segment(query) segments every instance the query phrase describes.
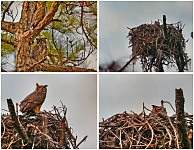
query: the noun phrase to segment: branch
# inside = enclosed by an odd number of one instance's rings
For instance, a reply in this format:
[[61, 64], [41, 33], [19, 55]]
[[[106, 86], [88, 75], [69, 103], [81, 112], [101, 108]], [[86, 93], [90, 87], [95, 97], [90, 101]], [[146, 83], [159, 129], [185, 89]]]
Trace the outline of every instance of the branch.
[[53, 19], [53, 18], [58, 9], [59, 6], [61, 2], [59, 1], [55, 1], [57, 2], [53, 2], [50, 9], [47, 13], [44, 18], [37, 26], [32, 32], [32, 33], [28, 35], [28, 38], [32, 39], [38, 35], [42, 30], [44, 28], [48, 25], [53, 21], [56, 21], [54, 20]]
[[135, 58], [135, 56], [133, 56], [122, 68], [118, 70], [118, 72], [122, 72]]
[[81, 24], [82, 30], [84, 34], [85, 35], [87, 40], [88, 40], [91, 45], [93, 45], [97, 50], [97, 46], [93, 44], [91, 40], [89, 38], [84, 28], [83, 19], [83, 15], [84, 11], [83, 8], [84, 6], [82, 4], [81, 9]]
[[43, 64], [40, 66], [40, 70], [42, 71], [53, 72], [96, 72], [96, 70], [92, 69], [81, 68], [77, 67], [69, 66], [65, 66], [53, 65], [49, 65]]
[[19, 24], [21, 23], [17, 22], [15, 23], [6, 21], [2, 21], [1, 24], [1, 30], [3, 30], [9, 32], [13, 34], [15, 34], [19, 27]]
[[86, 136], [77, 144], [76, 149], [77, 149], [82, 142], [86, 141], [86, 138], [89, 136]]
[[2, 20], [3, 21], [4, 21], [6, 12], [8, 12], [10, 8], [14, 1], [11, 1], [10, 3], [3, 13]]
[[16, 115], [14, 105], [12, 99], [7, 99], [8, 108], [10, 113], [10, 115], [12, 119], [14, 122], [14, 127], [20, 136], [21, 136], [22, 140], [25, 140], [23, 141], [27, 143], [30, 144], [30, 141], [25, 131], [26, 130], [21, 129], [23, 128], [20, 122], [19, 121], [18, 117]]

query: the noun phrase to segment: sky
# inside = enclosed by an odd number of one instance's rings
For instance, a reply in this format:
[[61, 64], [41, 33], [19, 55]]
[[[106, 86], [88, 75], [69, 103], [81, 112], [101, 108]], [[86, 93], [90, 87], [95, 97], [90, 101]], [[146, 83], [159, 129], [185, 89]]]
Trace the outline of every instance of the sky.
[[[193, 82], [192, 75], [190, 74], [185, 75], [181, 74], [162, 74], [164, 75], [156, 74], [110, 74], [112, 75], [105, 74], [101, 74], [99, 81], [100, 85], [99, 90], [100, 94], [99, 95], [100, 99], [99, 104], [99, 121], [102, 121], [102, 118], [106, 119], [118, 113], [122, 113], [126, 110], [129, 114], [131, 110], [132, 111], [137, 113], [141, 113], [143, 109], [143, 102], [148, 109], [152, 109], [152, 105], [156, 105], [161, 106], [161, 100], [168, 101], [175, 107], [175, 89], [183, 88], [183, 90], [185, 101], [185, 111], [189, 113], [189, 114], [193, 114], [193, 86], [192, 88]], [[168, 104], [164, 104], [167, 110], [168, 115], [171, 116], [175, 114], [171, 108]]]
[[60, 100], [67, 108], [67, 118], [69, 126], [73, 128], [73, 135], [78, 137], [78, 142], [83, 139], [87, 134], [88, 136], [85, 142], [82, 143], [79, 148], [97, 148], [97, 82], [96, 75], [92, 75], [64, 74], [59, 75], [55, 74], [31, 74], [33, 75], [27, 74], [3, 74], [1, 77], [1, 105], [2, 109], [7, 109], [7, 99], [12, 97], [14, 104], [21, 102], [25, 97], [34, 91], [36, 87], [36, 83], [43, 84], [43, 85], [48, 84], [46, 99], [41, 108], [41, 111], [46, 110], [48, 111], [51, 110], [53, 105], [60, 107], [61, 105]]
[[[131, 50], [128, 47], [129, 40], [127, 39], [127, 35], [129, 31], [127, 27], [133, 28], [145, 23], [150, 24], [150, 23], [158, 20], [158, 19], [162, 20], [162, 15], [166, 15], [167, 19], [167, 23], [175, 23], [181, 20], [184, 25], [183, 33], [186, 39], [190, 40], [189, 41], [186, 46], [187, 53], [192, 59], [193, 53], [192, 55], [193, 43], [190, 34], [193, 30], [193, 6], [192, 2], [170, 1], [152, 1], [136, 2], [132, 1], [128, 2], [124, 1], [114, 2], [101, 1], [103, 2], [99, 2], [99, 14], [100, 18], [99, 23], [99, 37], [100, 65], [105, 66], [109, 63], [113, 61], [118, 61], [124, 65], [128, 59], [129, 55], [131, 54]], [[135, 71], [139, 71], [138, 65]], [[131, 69], [129, 65], [129, 70]], [[191, 68], [192, 70], [192, 65]]]

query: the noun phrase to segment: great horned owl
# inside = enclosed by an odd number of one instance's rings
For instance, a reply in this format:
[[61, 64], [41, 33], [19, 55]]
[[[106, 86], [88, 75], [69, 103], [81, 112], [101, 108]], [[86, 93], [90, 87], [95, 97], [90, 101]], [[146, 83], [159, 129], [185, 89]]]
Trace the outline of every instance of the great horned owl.
[[46, 2], [42, 1], [38, 1], [36, 5], [36, 9], [33, 16], [31, 25], [34, 29], [40, 22], [41, 21], [42, 21], [45, 15], [45, 12]]
[[165, 108], [161, 106], [152, 105], [153, 108], [150, 115], [155, 116], [157, 114], [167, 115], [166, 108]]
[[23, 113], [24, 113], [28, 114], [32, 112], [36, 114], [39, 114], [41, 112], [40, 109], [42, 105], [45, 100], [47, 91], [47, 85], [40, 85], [37, 83], [36, 82], [36, 87], [35, 91], [30, 94], [22, 101], [21, 102], [19, 106], [20, 107], [20, 111]]
[[32, 54], [31, 55], [33, 59], [39, 62], [40, 61], [46, 57], [48, 53], [47, 48], [46, 42], [46, 38], [38, 38], [40, 39], [36, 39], [37, 43], [36, 45], [32, 50]]

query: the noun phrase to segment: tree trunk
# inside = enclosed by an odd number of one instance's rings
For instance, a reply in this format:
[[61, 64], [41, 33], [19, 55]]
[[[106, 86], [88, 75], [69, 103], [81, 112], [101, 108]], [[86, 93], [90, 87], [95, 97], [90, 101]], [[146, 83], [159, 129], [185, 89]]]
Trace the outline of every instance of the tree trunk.
[[176, 94], [176, 98], [175, 102], [176, 104], [176, 108], [177, 124], [178, 132], [179, 136], [179, 140], [180, 142], [181, 148], [186, 149], [190, 149], [191, 147], [191, 145], [188, 139], [187, 131], [186, 131], [185, 127], [184, 108], [184, 104], [185, 100], [184, 98], [182, 89], [180, 88], [175, 90]]
[[31, 47], [29, 43], [30, 43], [29, 39], [24, 36], [23, 35], [22, 33], [18, 38], [18, 44], [15, 50], [16, 54], [16, 71], [19, 72], [26, 71], [30, 71], [29, 69], [32, 65], [34, 61], [31, 56], [30, 53], [30, 51]]

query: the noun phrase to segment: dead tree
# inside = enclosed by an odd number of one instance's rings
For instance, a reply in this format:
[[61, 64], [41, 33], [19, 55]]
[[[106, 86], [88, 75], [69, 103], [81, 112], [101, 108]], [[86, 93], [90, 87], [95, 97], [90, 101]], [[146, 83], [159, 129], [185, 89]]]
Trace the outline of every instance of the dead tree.
[[190, 149], [191, 147], [191, 143], [189, 141], [187, 131], [185, 127], [186, 127], [185, 116], [184, 106], [185, 100], [183, 95], [183, 91], [181, 88], [179, 89], [174, 90], [176, 91], [176, 98], [175, 103], [176, 105], [176, 109], [177, 127], [179, 135], [180, 144], [183, 149]]

